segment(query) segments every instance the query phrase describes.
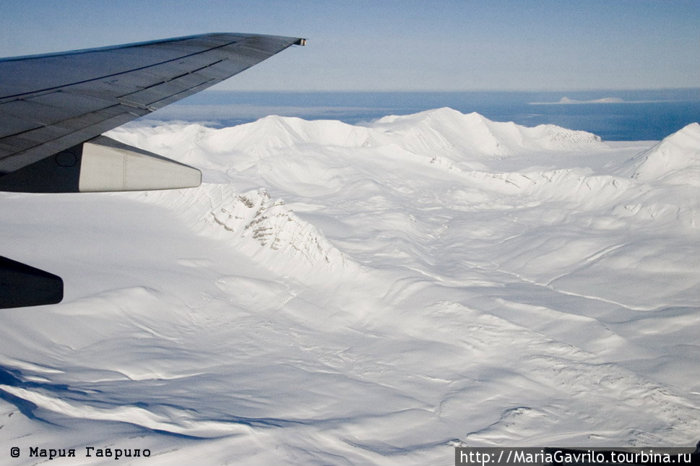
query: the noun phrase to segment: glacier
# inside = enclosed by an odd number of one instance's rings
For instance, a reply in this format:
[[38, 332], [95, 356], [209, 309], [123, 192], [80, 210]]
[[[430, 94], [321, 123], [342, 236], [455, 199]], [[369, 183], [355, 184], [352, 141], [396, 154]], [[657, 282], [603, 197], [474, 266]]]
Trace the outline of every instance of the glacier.
[[455, 446], [692, 446], [700, 433], [699, 330], [700, 125], [694, 123], [660, 141], [610, 142], [590, 133], [546, 125], [529, 128], [443, 108], [410, 115], [388, 116], [366, 124], [272, 116], [233, 127], [216, 129], [197, 124], [131, 124], [110, 132], [109, 137], [203, 168], [204, 182], [200, 188], [159, 192], [70, 195], [0, 193], [6, 218], [0, 228], [5, 254], [63, 276], [66, 283], [65, 301], [57, 306], [1, 310], [4, 324], [0, 331], [0, 451], [19, 446], [22, 453], [12, 464], [35, 464], [29, 448], [138, 448], [152, 451], [149, 463], [193, 462], [267, 464], [277, 461], [310, 464], [421, 464], [453, 462]]

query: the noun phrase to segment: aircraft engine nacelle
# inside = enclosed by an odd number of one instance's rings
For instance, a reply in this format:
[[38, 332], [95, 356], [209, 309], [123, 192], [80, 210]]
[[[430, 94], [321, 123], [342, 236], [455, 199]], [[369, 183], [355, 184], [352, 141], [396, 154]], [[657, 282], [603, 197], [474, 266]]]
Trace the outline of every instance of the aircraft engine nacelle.
[[104, 136], [100, 136], [10, 173], [0, 176], [0, 191], [47, 193], [137, 191], [196, 187], [201, 184], [201, 172], [197, 169], [166, 158], [156, 154], [124, 144]]
[[13, 260], [0, 256], [0, 309], [53, 304], [59, 303], [63, 297], [63, 280], [58, 276]]

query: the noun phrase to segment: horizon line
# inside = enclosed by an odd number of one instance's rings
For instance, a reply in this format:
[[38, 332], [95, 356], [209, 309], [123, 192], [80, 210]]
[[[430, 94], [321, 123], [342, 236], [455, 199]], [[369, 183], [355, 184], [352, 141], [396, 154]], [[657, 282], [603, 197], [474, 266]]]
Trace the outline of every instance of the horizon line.
[[508, 89], [503, 90], [493, 89], [396, 89], [286, 89], [207, 89], [201, 92], [273, 92], [278, 93], [282, 92], [295, 93], [468, 93], [472, 92], [491, 93], [524, 93], [567, 92], [652, 92], [675, 91], [700, 91], [700, 86], [694, 87], [624, 88], [598, 88], [576, 89]]

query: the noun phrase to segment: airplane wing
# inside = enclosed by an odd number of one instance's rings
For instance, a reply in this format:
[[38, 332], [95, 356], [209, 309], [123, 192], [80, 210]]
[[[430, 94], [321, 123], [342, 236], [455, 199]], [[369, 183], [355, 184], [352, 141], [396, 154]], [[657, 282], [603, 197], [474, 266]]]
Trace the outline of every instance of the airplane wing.
[[[114, 144], [105, 146], [103, 137], [84, 147], [82, 143], [92, 140], [107, 131], [209, 87], [242, 71], [295, 44], [302, 45], [306, 42], [300, 38], [250, 34], [216, 33], [102, 48], [33, 56], [0, 59], [0, 190], [39, 192], [101, 191], [153, 189], [198, 185], [199, 172], [177, 163], [170, 165], [172, 181], [147, 183], [157, 172], [167, 172], [162, 156], [154, 165], [150, 156], [137, 149], [137, 156], [127, 156], [123, 150], [115, 155]], [[139, 174], [112, 173], [125, 156], [134, 166], [132, 172]], [[113, 182], [128, 175], [135, 177], [132, 184], [120, 184]], [[89, 161], [82, 160], [83, 151], [99, 154], [89, 156]], [[82, 190], [79, 182], [81, 176], [92, 179], [84, 181]], [[54, 161], [40, 163], [49, 157], [57, 157]], [[144, 179], [144, 171], [154, 172]]]
[[[200, 170], [107, 138], [102, 133], [205, 89], [244, 70], [293, 45], [305, 45], [305, 39], [251, 34], [215, 33], [109, 47], [51, 54], [0, 59], [0, 191], [39, 192], [94, 192], [163, 189], [198, 186], [201, 182]], [[61, 302], [63, 295], [63, 282], [61, 277], [0, 256], [0, 308], [31, 306]]]

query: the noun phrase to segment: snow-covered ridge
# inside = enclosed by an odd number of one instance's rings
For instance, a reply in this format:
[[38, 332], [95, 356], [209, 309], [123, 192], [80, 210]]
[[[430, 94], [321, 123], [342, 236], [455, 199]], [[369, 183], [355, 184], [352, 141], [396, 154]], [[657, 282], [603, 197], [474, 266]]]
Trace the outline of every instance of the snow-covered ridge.
[[656, 179], [675, 184], [688, 184], [700, 186], [700, 123], [692, 123], [673, 134], [665, 138], [659, 143], [647, 151], [640, 154], [632, 160], [632, 165], [636, 168], [631, 177], [644, 181]]
[[302, 220], [281, 200], [273, 200], [264, 188], [239, 194], [231, 185], [217, 184], [204, 184], [196, 189], [144, 193], [136, 194], [137, 199], [157, 204], [177, 213], [189, 227], [200, 234], [220, 239], [237, 249], [257, 257], [263, 262], [282, 272], [299, 267], [303, 269], [312, 267], [330, 270], [342, 269], [349, 265], [345, 257], [312, 225]]
[[[494, 122], [476, 113], [463, 114], [448, 107], [402, 116], [387, 116], [365, 126], [355, 126], [331, 120], [309, 121], [292, 117], [269, 116], [252, 123], [221, 129], [179, 124], [118, 130], [114, 134], [121, 140], [202, 168], [208, 181], [234, 183], [236, 193], [255, 191], [261, 186], [271, 187], [277, 196], [291, 203], [342, 192], [357, 191], [357, 187], [389, 175], [398, 164], [416, 174], [441, 178], [443, 171], [463, 183], [458, 201], [454, 208], [483, 209], [511, 203], [498, 201], [481, 202], [484, 191], [512, 196], [527, 195], [530, 203], [560, 200], [577, 204], [575, 208], [611, 208], [616, 215], [652, 218], [671, 215], [679, 216], [683, 224], [694, 228], [697, 206], [686, 201], [681, 208], [660, 201], [650, 194], [638, 199], [642, 191], [631, 193], [636, 180], [643, 182], [657, 179], [677, 185], [691, 186], [700, 182], [700, 125], [692, 124], [629, 161], [625, 167], [592, 170], [584, 165], [587, 154], [598, 154], [601, 166], [609, 165], [604, 156], [609, 147], [594, 134], [547, 125], [530, 128], [511, 123]], [[399, 179], [390, 184], [402, 192], [415, 191], [417, 183]], [[277, 248], [285, 235], [280, 230], [269, 246]], [[213, 214], [211, 219], [222, 222], [223, 213]], [[369, 194], [356, 202], [365, 203], [372, 198]], [[244, 217], [235, 214], [227, 225]], [[295, 243], [293, 250], [299, 249], [309, 251]], [[239, 194], [230, 194], [233, 204]]]
[[[209, 236], [222, 237], [253, 255], [264, 255], [278, 258], [270, 261], [279, 267], [279, 256], [286, 257], [286, 264], [340, 268], [348, 266], [348, 261], [314, 226], [298, 217], [281, 200], [273, 201], [263, 186], [273, 187], [284, 200], [298, 203], [297, 195], [305, 199], [340, 192], [356, 192], [374, 176], [391, 173], [394, 164], [399, 163], [417, 173], [426, 169], [459, 176], [475, 190], [493, 191], [513, 195], [550, 185], [552, 179], [562, 179], [561, 175], [544, 173], [520, 174], [489, 170], [485, 164], [511, 155], [537, 153], [577, 152], [602, 147], [601, 139], [592, 134], [548, 125], [528, 128], [511, 123], [495, 123], [476, 113], [463, 114], [447, 107], [405, 116], [388, 116], [362, 127], [329, 120], [311, 121], [288, 117], [269, 116], [252, 123], [220, 129], [178, 124], [155, 127], [138, 127], [115, 130], [112, 134], [121, 140], [202, 168], [206, 179], [226, 184], [205, 184], [200, 190], [169, 193], [146, 193], [139, 197], [174, 210], [192, 229]], [[355, 201], [360, 205], [373, 203], [375, 198], [369, 193]], [[470, 193], [469, 207], [475, 207]], [[577, 172], [569, 177], [581, 177]]]
[[591, 146], [598, 146], [601, 140], [597, 135], [583, 131], [575, 131], [552, 125], [540, 125], [532, 128], [519, 125], [512, 122], [494, 122], [475, 112], [467, 114], [448, 108], [440, 108], [406, 116], [387, 116], [372, 123], [371, 128], [379, 133], [382, 138], [398, 141], [403, 147], [417, 151], [433, 151], [437, 149], [453, 149], [462, 153], [469, 152], [490, 156], [503, 156], [532, 151], [584, 149]]
[[584, 131], [575, 131], [552, 125], [541, 125], [531, 128], [508, 122], [494, 122], [477, 113], [464, 114], [449, 108], [441, 108], [404, 116], [388, 116], [361, 127], [331, 120], [308, 121], [293, 117], [268, 116], [254, 122], [229, 128], [213, 129], [194, 124], [190, 125], [175, 124], [152, 128], [129, 127], [111, 131], [112, 136], [127, 143], [154, 150], [167, 148], [169, 155], [187, 163], [210, 165], [218, 154], [228, 156], [228, 162], [238, 168], [250, 165], [271, 152], [302, 146], [338, 147], [347, 149], [392, 148], [432, 160], [436, 156], [466, 168], [482, 168], [481, 159], [544, 151], [578, 151], [603, 147], [600, 137]]
[[387, 116], [365, 126], [355, 126], [332, 120], [308, 121], [291, 117], [269, 116], [255, 122], [228, 128], [214, 129], [196, 125], [171, 125], [123, 129], [113, 132], [121, 140], [202, 168], [208, 181], [234, 183], [239, 191], [249, 191], [263, 185], [273, 186], [285, 200], [293, 202], [285, 193], [291, 193], [305, 198], [336, 193], [358, 183], [365, 183], [379, 172], [390, 170], [397, 163], [417, 171], [428, 170], [448, 171], [476, 189], [520, 195], [526, 193], [540, 199], [564, 199], [588, 205], [603, 205], [629, 188], [630, 178], [645, 182], [655, 179], [678, 185], [697, 185], [700, 181], [700, 124], [691, 124], [628, 162], [624, 168], [595, 171], [579, 165], [578, 159], [590, 153], [603, 153], [610, 148], [594, 134], [547, 125], [530, 128], [511, 123], [494, 122], [476, 113], [463, 114], [448, 107], [402, 116]]

